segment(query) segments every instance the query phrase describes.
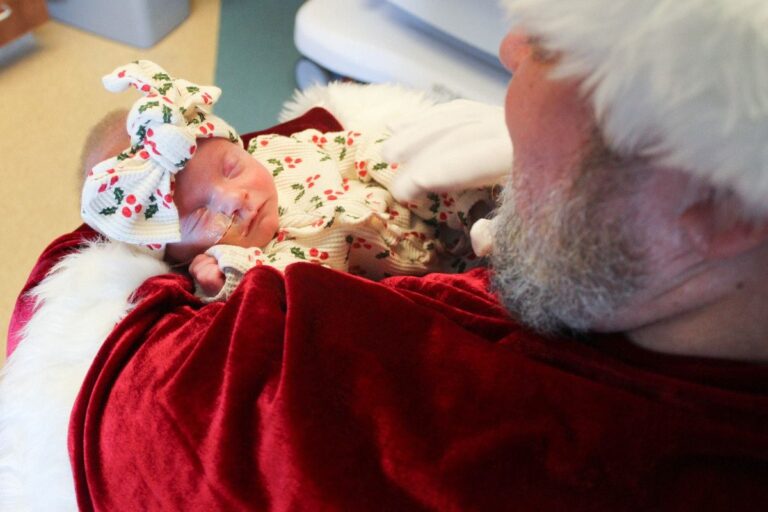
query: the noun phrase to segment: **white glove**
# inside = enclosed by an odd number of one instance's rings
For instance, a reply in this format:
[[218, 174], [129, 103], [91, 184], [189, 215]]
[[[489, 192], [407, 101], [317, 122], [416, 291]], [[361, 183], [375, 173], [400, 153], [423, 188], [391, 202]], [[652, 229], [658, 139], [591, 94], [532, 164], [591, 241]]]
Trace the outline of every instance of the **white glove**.
[[473, 251], [477, 256], [482, 257], [489, 255], [493, 248], [493, 238], [495, 226], [494, 220], [484, 219], [478, 219], [473, 225], [470, 231], [470, 238]]
[[502, 183], [512, 168], [512, 146], [506, 126], [503, 108], [467, 100], [456, 100], [431, 107], [388, 127], [392, 134], [382, 147], [383, 155], [387, 161], [400, 163], [400, 167], [390, 188], [392, 195], [399, 201], [411, 201], [423, 196], [425, 192], [445, 192], [492, 185]]

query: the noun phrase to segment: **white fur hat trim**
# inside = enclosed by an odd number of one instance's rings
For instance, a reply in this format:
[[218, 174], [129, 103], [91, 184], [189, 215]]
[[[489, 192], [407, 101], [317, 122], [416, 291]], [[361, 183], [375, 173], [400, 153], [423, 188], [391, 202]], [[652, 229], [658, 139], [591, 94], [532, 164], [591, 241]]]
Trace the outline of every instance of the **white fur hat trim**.
[[683, 169], [717, 186], [734, 189], [754, 211], [768, 212], [768, 0], [500, 0], [513, 17], [529, 34], [541, 37], [544, 48], [563, 52], [556, 77], [583, 77], [585, 92], [589, 93], [608, 144], [621, 151], [640, 152], [658, 157], [663, 164]]

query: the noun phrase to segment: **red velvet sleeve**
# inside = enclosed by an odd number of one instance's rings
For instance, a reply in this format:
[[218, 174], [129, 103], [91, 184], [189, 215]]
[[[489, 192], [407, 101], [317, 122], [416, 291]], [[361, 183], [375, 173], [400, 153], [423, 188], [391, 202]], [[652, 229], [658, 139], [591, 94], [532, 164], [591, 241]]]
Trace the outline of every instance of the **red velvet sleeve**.
[[151, 278], [139, 292], [146, 298], [109, 336], [87, 376], [72, 415], [69, 440], [78, 498], [81, 510], [338, 510], [731, 510], [768, 504], [768, 409], [765, 394], [740, 392], [668, 377], [629, 365], [577, 341], [542, 338], [519, 328], [486, 290], [487, 275], [483, 269], [460, 275], [432, 275], [425, 278], [394, 278], [377, 283], [301, 262], [288, 268], [284, 276], [268, 267], [251, 270], [228, 302], [202, 306], [180, 277]]

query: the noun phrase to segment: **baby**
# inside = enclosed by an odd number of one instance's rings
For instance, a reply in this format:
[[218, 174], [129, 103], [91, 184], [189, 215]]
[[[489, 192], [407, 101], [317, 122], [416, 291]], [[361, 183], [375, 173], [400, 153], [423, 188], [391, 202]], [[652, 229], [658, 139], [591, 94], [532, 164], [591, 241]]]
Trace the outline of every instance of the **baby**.
[[106, 88], [119, 91], [131, 86], [147, 94], [126, 113], [110, 114], [97, 126], [87, 144], [84, 159], [87, 174], [82, 199], [83, 220], [109, 238], [141, 245], [175, 263], [189, 263], [189, 270], [198, 285], [198, 293], [210, 301], [228, 298], [249, 267], [266, 264], [281, 269], [297, 261], [311, 262], [377, 279], [390, 275], [418, 275], [433, 271], [460, 271], [479, 262], [469, 248], [467, 235], [472, 219], [489, 211], [492, 202], [486, 188], [451, 194], [428, 194], [423, 200], [401, 205], [387, 191], [398, 167], [381, 159], [379, 149], [383, 138], [348, 130], [327, 134], [311, 129], [287, 136], [265, 135], [252, 139], [246, 151], [232, 128], [209, 111], [221, 92], [216, 87], [202, 87], [183, 80], [172, 79], [162, 68], [146, 60], [120, 67], [104, 78]]

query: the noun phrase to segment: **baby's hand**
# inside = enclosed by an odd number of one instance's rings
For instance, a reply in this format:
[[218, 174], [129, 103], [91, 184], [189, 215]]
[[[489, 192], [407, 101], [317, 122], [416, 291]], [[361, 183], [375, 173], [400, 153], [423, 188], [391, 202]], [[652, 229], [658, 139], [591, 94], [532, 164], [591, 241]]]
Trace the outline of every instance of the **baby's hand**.
[[192, 276], [206, 295], [212, 297], [216, 296], [225, 284], [225, 278], [224, 274], [219, 267], [215, 257], [205, 254], [200, 254], [193, 259], [189, 266], [189, 271]]

